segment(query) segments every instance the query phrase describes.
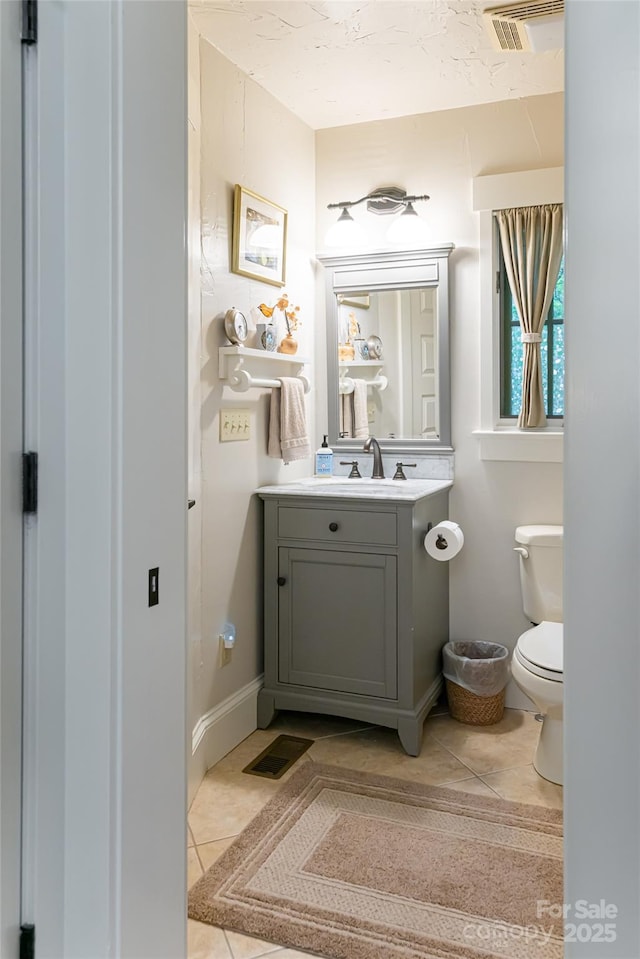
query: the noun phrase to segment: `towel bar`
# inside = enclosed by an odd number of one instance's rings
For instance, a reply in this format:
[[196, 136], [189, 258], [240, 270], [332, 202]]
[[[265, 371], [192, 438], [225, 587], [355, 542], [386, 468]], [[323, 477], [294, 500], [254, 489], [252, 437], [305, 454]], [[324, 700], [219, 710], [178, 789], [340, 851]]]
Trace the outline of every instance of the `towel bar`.
[[[378, 374], [374, 379], [366, 381], [368, 387], [378, 389], [382, 391], [385, 390], [388, 384], [388, 378], [382, 374]], [[341, 377], [339, 384], [339, 394], [346, 394], [354, 392], [354, 382], [352, 377]]]
[[219, 376], [226, 386], [236, 392], [245, 392], [252, 388], [269, 389], [281, 387], [280, 380], [273, 377], [254, 376], [251, 371], [258, 373], [275, 372], [298, 378], [302, 383], [305, 394], [311, 391], [311, 381], [303, 369], [309, 362], [307, 358], [297, 355], [289, 355], [239, 346], [219, 347]]
[[[282, 385], [279, 379], [269, 378], [259, 378], [253, 377], [246, 369], [235, 369], [228, 378], [228, 384], [230, 388], [237, 392], [245, 392], [253, 387], [258, 388], [278, 388]], [[310, 393], [311, 385], [309, 378], [304, 374], [297, 374], [296, 378], [301, 380], [305, 394]]]

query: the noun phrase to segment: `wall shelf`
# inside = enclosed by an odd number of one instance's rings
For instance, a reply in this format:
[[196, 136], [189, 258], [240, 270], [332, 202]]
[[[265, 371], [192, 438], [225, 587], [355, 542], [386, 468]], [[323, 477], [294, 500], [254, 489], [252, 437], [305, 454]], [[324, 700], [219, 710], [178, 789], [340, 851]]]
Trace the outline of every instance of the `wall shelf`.
[[280, 387], [279, 375], [297, 377], [301, 380], [305, 393], [310, 393], [311, 381], [304, 371], [310, 359], [296, 354], [292, 355], [255, 349], [234, 345], [219, 348], [219, 377], [235, 392], [245, 392], [252, 388], [267, 389]]
[[[355, 360], [351, 361], [339, 361], [339, 374], [338, 389], [340, 394], [348, 394], [354, 392], [354, 379], [347, 375], [352, 369], [357, 377], [365, 380], [368, 388], [377, 389], [381, 391], [386, 390], [388, 383], [388, 378], [381, 372], [384, 362], [380, 360]], [[370, 378], [361, 374], [368, 368], [372, 374]]]
[[338, 366], [342, 369], [347, 369], [352, 367], [365, 368], [379, 368], [384, 365], [384, 361], [374, 360], [353, 360], [351, 361], [340, 361]]

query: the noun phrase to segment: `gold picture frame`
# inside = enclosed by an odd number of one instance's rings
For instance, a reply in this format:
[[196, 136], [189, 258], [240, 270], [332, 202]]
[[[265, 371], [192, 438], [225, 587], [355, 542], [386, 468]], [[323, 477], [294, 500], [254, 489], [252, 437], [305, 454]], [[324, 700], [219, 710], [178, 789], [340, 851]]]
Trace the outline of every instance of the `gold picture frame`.
[[288, 214], [284, 208], [236, 183], [234, 194], [234, 206], [232, 244], [232, 272], [282, 288], [285, 284], [287, 224]]

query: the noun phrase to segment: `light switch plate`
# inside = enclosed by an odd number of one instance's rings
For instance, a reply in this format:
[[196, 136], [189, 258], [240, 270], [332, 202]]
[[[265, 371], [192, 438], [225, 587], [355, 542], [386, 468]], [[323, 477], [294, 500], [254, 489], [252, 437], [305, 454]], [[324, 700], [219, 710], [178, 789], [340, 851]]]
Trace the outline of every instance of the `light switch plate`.
[[250, 440], [250, 410], [246, 409], [222, 409], [220, 412], [220, 442], [239, 441]]

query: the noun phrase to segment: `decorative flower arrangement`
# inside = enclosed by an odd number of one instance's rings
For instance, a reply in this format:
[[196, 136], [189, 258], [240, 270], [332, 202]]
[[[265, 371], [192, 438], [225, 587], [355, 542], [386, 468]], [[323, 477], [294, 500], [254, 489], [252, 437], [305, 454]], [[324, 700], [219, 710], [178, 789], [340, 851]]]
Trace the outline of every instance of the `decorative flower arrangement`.
[[275, 311], [279, 310], [283, 313], [286, 325], [288, 335], [298, 329], [301, 324], [301, 320], [299, 316], [300, 306], [291, 307], [287, 293], [283, 293], [274, 305], [270, 307], [263, 303], [259, 305], [259, 309], [265, 317], [272, 319]]
[[348, 334], [347, 343], [353, 343], [356, 338], [360, 336], [361, 331], [360, 326], [353, 312], [348, 313]]

